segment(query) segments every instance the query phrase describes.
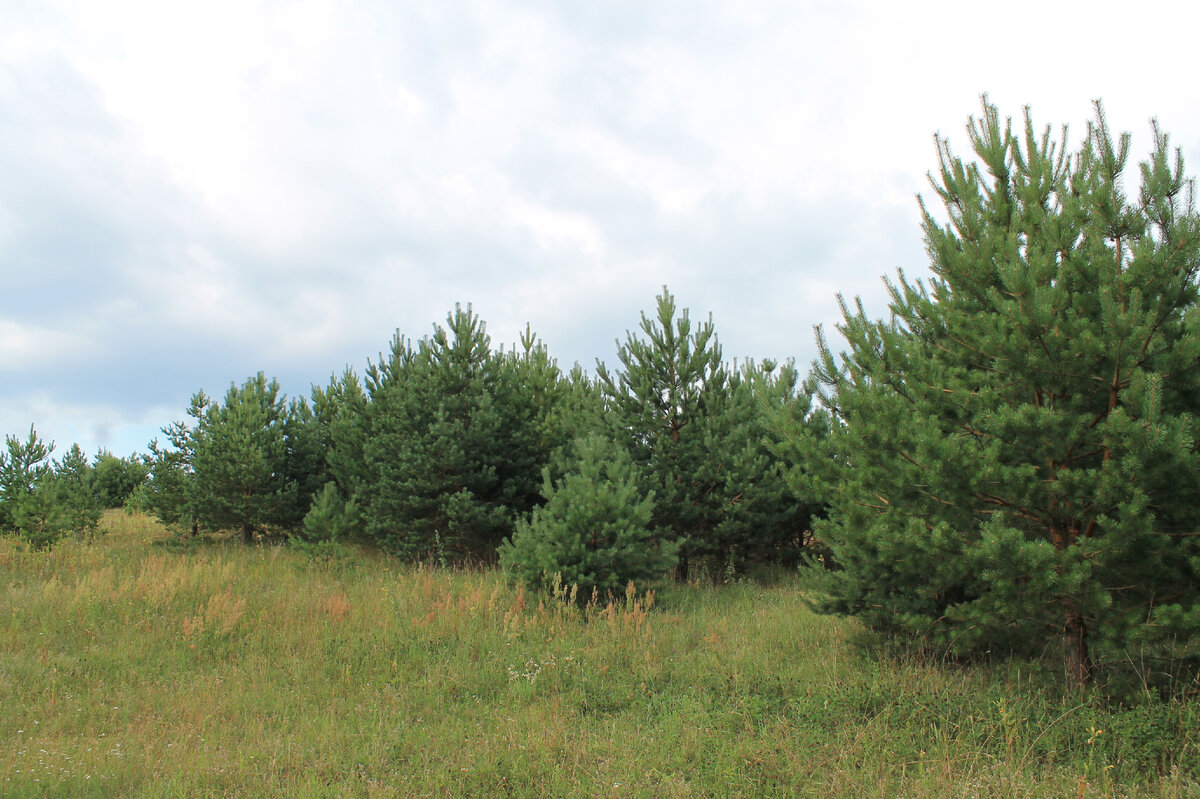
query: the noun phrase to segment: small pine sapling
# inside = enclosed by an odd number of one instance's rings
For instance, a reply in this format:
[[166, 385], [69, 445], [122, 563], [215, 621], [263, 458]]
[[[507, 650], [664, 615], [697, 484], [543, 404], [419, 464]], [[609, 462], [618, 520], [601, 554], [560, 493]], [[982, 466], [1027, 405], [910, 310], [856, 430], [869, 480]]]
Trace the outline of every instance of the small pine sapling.
[[577, 587], [572, 593], [579, 602], [622, 595], [631, 581], [637, 584], [661, 578], [676, 564], [678, 544], [656, 540], [650, 529], [654, 506], [653, 495], [643, 495], [634, 465], [628, 453], [608, 439], [595, 434], [577, 441], [567, 473], [560, 480], [552, 481], [549, 467], [543, 472], [543, 492], [547, 504], [533, 510], [529, 519], [518, 520], [513, 536], [499, 547], [500, 563], [517, 581], [536, 589], [552, 592], [556, 585]]

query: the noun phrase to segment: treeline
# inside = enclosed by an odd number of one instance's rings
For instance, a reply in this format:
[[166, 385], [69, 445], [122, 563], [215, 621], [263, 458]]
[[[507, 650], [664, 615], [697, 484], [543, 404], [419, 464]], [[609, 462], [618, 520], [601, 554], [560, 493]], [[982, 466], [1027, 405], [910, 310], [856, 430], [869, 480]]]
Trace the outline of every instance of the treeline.
[[39, 546], [94, 532], [102, 509], [126, 504], [150, 512], [185, 536], [233, 529], [246, 544], [265, 536], [319, 551], [350, 540], [371, 544], [402, 558], [450, 563], [502, 563], [513, 575], [535, 587], [572, 586], [579, 601], [623, 592], [628, 581], [701, 574], [718, 579], [773, 564], [795, 567], [811, 539], [811, 521], [819, 506], [799, 498], [788, 484], [788, 467], [777, 455], [783, 425], [804, 420], [811, 406], [792, 363], [725, 361], [711, 318], [697, 325], [664, 287], [654, 309], [618, 348], [618, 367], [563, 371], [528, 327], [514, 348], [495, 347], [472, 307], [457, 307], [430, 335], [415, 341], [397, 333], [388, 350], [359, 375], [350, 367], [304, 398], [286, 399], [277, 382], [259, 373], [215, 399], [200, 391], [191, 398], [187, 420], [170, 424], [144, 455], [119, 458], [102, 451], [90, 465], [76, 444], [59, 462], [31, 428], [27, 441], [9, 437], [0, 461], [0, 528]]
[[54, 444], [43, 441], [32, 426], [27, 437], [6, 436], [5, 449], [0, 454], [0, 533], [14, 534], [36, 547], [46, 547], [65, 536], [86, 537], [95, 533], [103, 509], [121, 507], [136, 493], [142, 491], [149, 475], [148, 460], [136, 454], [122, 459], [102, 450], [91, 463], [76, 443], [59, 459], [52, 458]]
[[561, 368], [529, 329], [513, 349], [495, 348], [478, 314], [458, 306], [430, 335], [415, 341], [399, 335], [361, 377], [350, 367], [305, 398], [286, 400], [277, 383], [260, 374], [230, 388], [220, 401], [198, 392], [192, 399], [188, 419], [165, 428], [167, 441], [151, 443], [148, 484], [139, 497], [162, 521], [193, 532], [233, 529], [248, 543], [260, 535], [287, 536], [303, 547], [350, 539], [368, 542], [403, 558], [502, 564], [534, 586], [575, 585], [579, 599], [624, 590], [627, 581], [659, 577], [674, 569], [681, 579], [701, 570], [714, 578], [777, 562], [794, 566], [801, 556], [816, 506], [797, 497], [788, 485], [786, 465], [772, 453], [783, 421], [804, 419], [811, 407], [792, 364], [725, 362], [711, 319], [697, 325], [665, 289], [653, 313], [620, 345], [616, 370], [599, 365], [596, 376]]

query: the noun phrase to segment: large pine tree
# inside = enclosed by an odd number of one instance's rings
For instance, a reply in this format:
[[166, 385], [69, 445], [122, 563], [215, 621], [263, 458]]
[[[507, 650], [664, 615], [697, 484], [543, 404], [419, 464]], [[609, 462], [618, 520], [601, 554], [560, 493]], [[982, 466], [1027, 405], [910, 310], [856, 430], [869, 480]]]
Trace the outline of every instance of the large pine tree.
[[1061, 637], [1066, 674], [1077, 685], [1091, 681], [1097, 656], [1117, 658], [1135, 645], [1148, 654], [1188, 640], [1200, 626], [1200, 463], [1195, 412], [1200, 401], [1200, 338], [1196, 278], [1200, 260], [1200, 228], [1181, 158], [1155, 126], [1154, 150], [1140, 170], [1141, 189], [1133, 199], [1125, 194], [1130, 136], [1112, 137], [1100, 107], [1078, 153], [1068, 153], [1066, 139], [1035, 128], [1027, 110], [1021, 134], [984, 99], [983, 115], [968, 125], [975, 160], [963, 161], [939, 137], [940, 170], [930, 178], [949, 220], [942, 223], [924, 206], [924, 230], [933, 276], [929, 281], [889, 281], [891, 318], [879, 322], [842, 303], [848, 351], [837, 358], [822, 339], [817, 371], [835, 430], [810, 463], [824, 463], [823, 485], [833, 510], [819, 531], [841, 566], [831, 582], [828, 609], [858, 615], [876, 629], [944, 644], [960, 652], [1011, 651], [1036, 654]]

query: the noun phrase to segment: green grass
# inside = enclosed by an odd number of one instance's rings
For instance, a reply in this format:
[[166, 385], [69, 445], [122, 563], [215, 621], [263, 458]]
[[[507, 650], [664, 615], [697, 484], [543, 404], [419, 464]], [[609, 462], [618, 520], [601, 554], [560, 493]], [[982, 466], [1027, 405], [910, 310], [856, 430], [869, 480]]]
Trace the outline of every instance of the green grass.
[[322, 562], [280, 547], [243, 548], [221, 542], [179, 550], [163, 544], [167, 533], [145, 518], [112, 513], [97, 543], [65, 542], [49, 552], [32, 552], [0, 539], [0, 796], [144, 797], [633, 796], [1009, 797], [1200, 796], [1200, 705], [1195, 700], [1125, 707], [1058, 695], [1027, 675], [864, 658], [847, 642], [859, 632], [853, 622], [814, 615], [805, 608], [803, 586], [670, 587], [659, 598], [638, 595], [624, 605], [580, 611], [513, 590], [498, 573], [409, 567], [367, 552]]

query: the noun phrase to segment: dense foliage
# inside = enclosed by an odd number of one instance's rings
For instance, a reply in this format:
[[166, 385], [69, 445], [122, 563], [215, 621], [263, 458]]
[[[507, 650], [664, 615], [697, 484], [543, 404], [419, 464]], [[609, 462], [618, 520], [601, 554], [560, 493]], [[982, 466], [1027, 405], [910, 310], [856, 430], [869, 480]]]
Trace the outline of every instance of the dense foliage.
[[624, 594], [628, 583], [639, 585], [659, 579], [675, 564], [678, 544], [657, 542], [650, 529], [654, 506], [654, 493], [645, 493], [628, 452], [603, 436], [593, 435], [576, 440], [570, 451], [564, 477], [553, 482], [549, 466], [544, 472], [542, 494], [548, 500], [544, 506], [533, 509], [530, 519], [519, 519], [514, 535], [499, 548], [500, 563], [521, 582], [544, 590], [568, 592], [579, 603], [604, 600]]
[[[288, 401], [261, 372], [216, 402], [200, 391], [192, 398], [189, 423], [177, 422], [163, 429], [168, 443], [153, 442], [141, 470], [150, 477], [136, 492], [137, 503], [180, 531], [234, 529], [249, 543], [260, 533], [285, 535], [301, 546], [358, 538], [404, 558], [494, 563], [502, 543], [511, 537], [506, 562], [516, 578], [543, 585], [554, 573], [585, 591], [623, 588], [627, 580], [662, 575], [683, 555], [678, 577], [688, 577], [688, 563], [698, 563], [710, 577], [727, 576], [771, 561], [796, 565], [814, 506], [798, 500], [784, 480], [790, 466], [776, 456], [779, 420], [803, 421], [811, 407], [793, 366], [770, 363], [724, 364], [711, 320], [693, 331], [686, 309], [677, 320], [674, 299], [665, 289], [653, 320], [643, 315], [642, 338], [631, 334], [619, 353], [621, 368], [613, 373], [600, 363], [594, 380], [578, 366], [564, 373], [531, 329], [509, 350], [494, 348], [482, 319], [469, 308], [457, 307], [431, 335], [414, 342], [398, 332], [387, 353], [368, 366], [362, 382], [351, 368], [312, 390], [312, 401]], [[637, 539], [647, 550], [600, 571], [532, 555], [534, 539], [579, 534], [580, 518], [565, 519], [564, 503], [586, 485], [601, 495], [638, 496], [635, 515], [652, 514], [609, 544], [629, 550]], [[607, 486], [594, 452], [603, 450], [629, 485]], [[108, 456], [101, 459], [114, 485], [125, 464]]]
[[26, 440], [7, 435], [5, 451], [0, 452], [0, 533], [14, 533], [35, 547], [47, 547], [68, 534], [85, 537], [97, 529], [102, 507], [101, 499], [96, 487], [94, 471], [78, 445], [74, 445], [60, 461], [51, 460], [54, 444], [45, 444], [32, 427]]
[[940, 168], [933, 182], [949, 221], [943, 225], [926, 209], [924, 229], [934, 277], [928, 282], [891, 282], [891, 319], [872, 321], [858, 304], [839, 327], [851, 349], [838, 358], [824, 342], [817, 370], [826, 404], [836, 421], [832, 437], [809, 452], [833, 509], [818, 531], [842, 568], [830, 579], [828, 610], [854, 614], [879, 631], [940, 644], [962, 653], [1006, 652], [1039, 655], [1061, 638], [1066, 672], [1076, 684], [1091, 680], [1097, 653], [1111, 662], [1136, 655], [1148, 678], [1185, 655], [1200, 623], [1200, 519], [1196, 413], [1200, 400], [1200, 318], [1196, 309], [1200, 227], [1180, 158], [1156, 129], [1153, 153], [1141, 167], [1141, 191], [1133, 201], [1123, 193], [1130, 138], [1112, 138], [1100, 110], [1077, 154], [1027, 118], [1019, 134], [985, 101], [983, 115], [969, 126], [975, 162], [964, 162], [939, 140]]
[[140, 502], [163, 522], [193, 531], [233, 529], [249, 544], [259, 532], [281, 532], [298, 527], [325, 474], [324, 455], [314, 414], [304, 400], [288, 402], [276, 381], [259, 373], [239, 386], [231, 384], [222, 402], [211, 399], [202, 391], [193, 395], [188, 413], [193, 423], [176, 422], [163, 429], [170, 443], [166, 448], [153, 441], [147, 462], [150, 480], [140, 496]]
[[121, 458], [103, 450], [96, 455], [93, 463], [95, 486], [101, 505], [105, 508], [118, 508], [123, 506], [134, 493], [142, 489], [149, 477], [149, 466], [144, 458], [136, 456]]
[[802, 421], [810, 407], [807, 394], [797, 392], [797, 374], [789, 364], [776, 372], [776, 365], [748, 363], [734, 371], [724, 362], [711, 318], [694, 327], [687, 309], [677, 316], [674, 297], [664, 289], [653, 317], [642, 314], [639, 335], [630, 331], [617, 353], [622, 368], [614, 374], [603, 363], [596, 367], [613, 439], [623, 443], [644, 476], [645, 490], [655, 492], [656, 502], [651, 524], [660, 541], [678, 543], [680, 550], [678, 577], [686, 580], [695, 563], [709, 568], [715, 577], [763, 560], [794, 560], [815, 507], [799, 500], [787, 487], [782, 464], [770, 455], [777, 413]]
[[485, 325], [471, 309], [457, 308], [432, 335], [414, 344], [397, 335], [388, 357], [368, 370], [367, 434], [361, 451], [365, 468], [363, 492], [367, 533], [385, 549], [407, 557], [423, 557], [435, 553], [459, 558], [492, 560], [499, 543], [511, 532], [516, 515], [527, 513], [538, 502], [537, 478], [552, 449], [560, 443], [550, 434], [549, 421], [559, 379], [557, 367], [531, 335], [520, 354], [493, 351]]

